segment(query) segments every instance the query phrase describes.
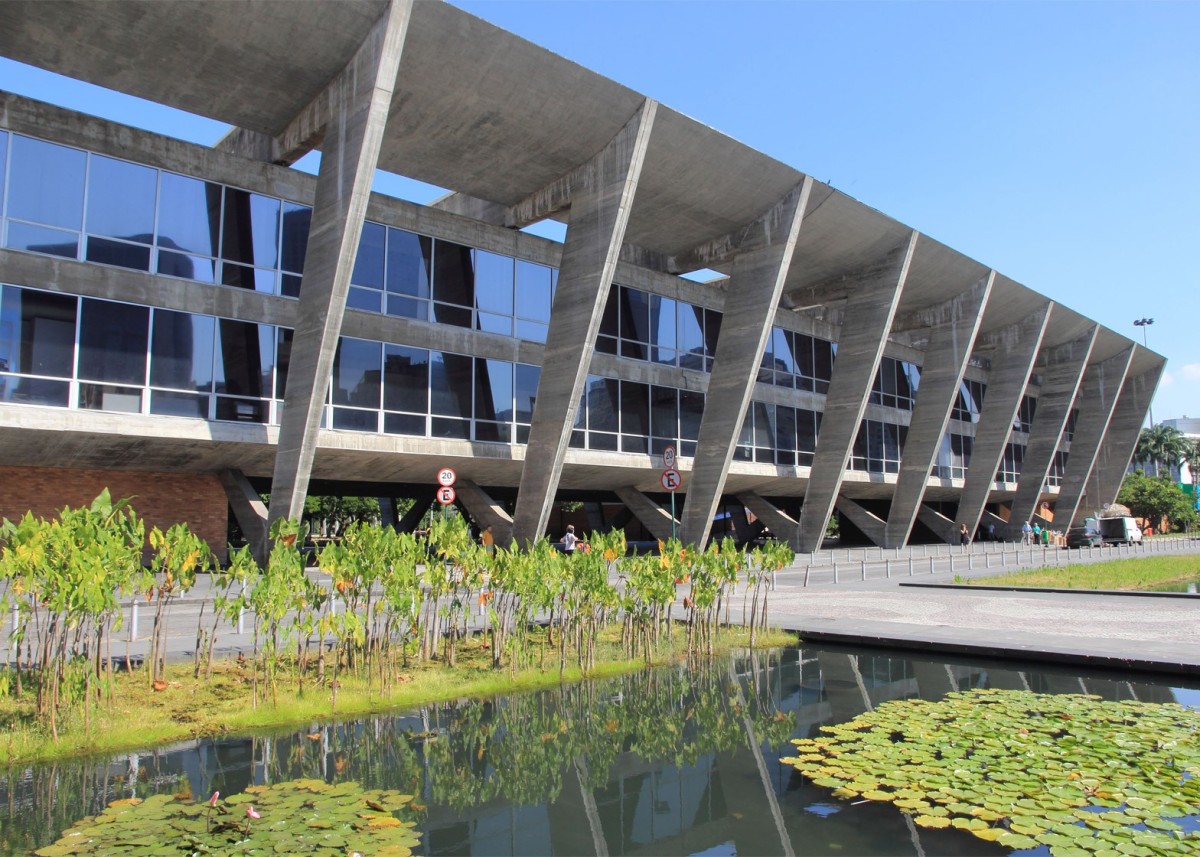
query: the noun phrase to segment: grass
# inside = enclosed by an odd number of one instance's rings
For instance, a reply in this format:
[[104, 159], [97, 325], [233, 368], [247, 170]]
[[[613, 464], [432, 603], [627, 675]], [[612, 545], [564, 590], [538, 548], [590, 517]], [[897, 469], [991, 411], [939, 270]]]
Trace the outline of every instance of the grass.
[[992, 576], [961, 581], [968, 584], [994, 586], [1038, 587], [1091, 590], [1141, 590], [1150, 589], [1163, 584], [1200, 579], [1200, 556], [1160, 556], [1145, 558], [1125, 559], [1093, 564], [1037, 569], [1000, 576]]
[[[0, 696], [0, 768], [95, 754], [113, 754], [191, 739], [359, 717], [460, 698], [478, 698], [555, 686], [560, 683], [557, 651], [548, 651], [544, 668], [533, 667], [516, 673], [490, 668], [489, 646], [476, 641], [460, 645], [456, 666], [450, 669], [440, 660], [401, 667], [389, 690], [380, 692], [377, 681], [370, 687], [352, 673], [339, 674], [335, 713], [330, 687], [308, 676], [299, 682], [287, 670], [280, 670], [277, 700], [252, 704], [250, 667], [231, 660], [215, 663], [211, 680], [193, 678], [191, 664], [168, 665], [165, 689], [151, 690], [145, 670], [116, 674], [111, 699], [92, 709], [89, 729], [85, 730], [81, 711], [60, 720], [57, 742], [34, 718], [34, 694], [27, 685], [23, 698]], [[643, 659], [627, 660], [613, 639], [597, 648], [596, 667], [586, 675], [587, 679], [632, 672], [646, 667]], [[736, 628], [723, 631], [714, 646], [721, 653], [749, 645], [749, 631]], [[671, 648], [663, 647], [653, 662], [663, 664], [686, 657], [684, 634], [676, 629]], [[772, 647], [795, 643], [795, 635], [779, 632], [759, 633], [755, 646]], [[570, 656], [562, 681], [573, 682], [585, 678]]]

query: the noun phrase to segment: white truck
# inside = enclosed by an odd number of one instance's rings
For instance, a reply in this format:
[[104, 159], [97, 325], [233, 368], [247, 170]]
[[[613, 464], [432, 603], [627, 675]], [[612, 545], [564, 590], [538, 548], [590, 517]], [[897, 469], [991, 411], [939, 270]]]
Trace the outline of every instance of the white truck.
[[1141, 544], [1143, 539], [1143, 534], [1136, 520], [1129, 516], [1115, 516], [1111, 517], [1100, 517], [1097, 522], [1099, 530], [1105, 544]]

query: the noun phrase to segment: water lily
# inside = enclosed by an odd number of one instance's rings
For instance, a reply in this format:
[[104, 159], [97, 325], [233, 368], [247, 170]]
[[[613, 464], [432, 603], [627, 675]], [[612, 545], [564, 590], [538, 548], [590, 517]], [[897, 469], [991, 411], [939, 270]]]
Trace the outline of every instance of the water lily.
[[220, 794], [219, 790], [213, 792], [209, 800], [209, 804], [210, 808], [216, 806], [219, 799]]
[[219, 790], [215, 790], [210, 797], [208, 804], [209, 807], [206, 819], [206, 830], [211, 832], [211, 818], [212, 810], [216, 807], [220, 794]]
[[250, 819], [257, 819], [261, 818], [261, 814], [256, 810], [252, 804], [248, 804], [246, 811], [246, 817]]

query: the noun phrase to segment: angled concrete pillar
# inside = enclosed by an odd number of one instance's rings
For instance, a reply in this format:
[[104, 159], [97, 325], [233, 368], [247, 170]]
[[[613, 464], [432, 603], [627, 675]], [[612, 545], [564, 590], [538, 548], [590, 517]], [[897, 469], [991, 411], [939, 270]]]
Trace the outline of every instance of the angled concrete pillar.
[[[967, 525], [969, 533], [976, 532], [999, 468], [1048, 324], [1052, 303], [1048, 303], [1035, 313], [989, 337], [991, 366], [986, 394], [976, 429], [972, 453], [957, 511], [956, 520]], [[955, 537], [951, 535], [946, 540], [953, 543]]]
[[617, 496], [626, 507], [656, 539], [664, 542], [671, 538], [673, 534], [678, 535], [678, 527], [673, 527], [673, 522], [670, 514], [656, 503], [647, 498], [643, 493], [632, 487], [620, 487], [616, 491]]
[[500, 544], [508, 544], [512, 538], [512, 519], [500, 504], [498, 503], [479, 486], [469, 479], [460, 479], [454, 484], [458, 501], [467, 511], [481, 530], [491, 526], [496, 542]]
[[1132, 343], [1129, 348], [1109, 359], [1089, 367], [1085, 374], [1077, 404], [1079, 413], [1058, 497], [1054, 509], [1055, 521], [1065, 527], [1070, 526], [1075, 520], [1085, 488], [1124, 382], [1133, 354]]
[[[959, 536], [958, 521], [949, 518], [927, 504], [922, 503], [917, 510], [917, 519], [944, 541], [948, 543], [956, 543]], [[974, 533], [974, 528], [969, 531]]]
[[800, 520], [799, 552], [811, 552], [820, 547], [883, 354], [886, 343], [918, 240], [918, 233], [913, 231], [906, 242], [891, 253], [880, 268], [868, 274], [852, 285], [845, 309], [835, 362]]
[[[1161, 360], [1150, 369], [1135, 375], [1131, 372], [1127, 375], [1097, 455], [1088, 484], [1087, 507], [1094, 511], [1116, 500], [1148, 411], [1166, 363]], [[1145, 349], [1135, 345], [1135, 353], [1140, 357], [1147, 355]]]
[[412, 506], [399, 521], [394, 527], [401, 532], [411, 532], [417, 529], [422, 519], [433, 504], [435, 500], [428, 498], [422, 499], [416, 497]]
[[625, 127], [592, 161], [563, 180], [567, 187], [546, 190], [549, 195], [569, 199], [570, 217], [565, 241], [514, 518], [513, 537], [521, 546], [541, 536], [547, 524], [598, 330], [614, 274], [656, 112], [656, 102], [648, 99]]
[[220, 472], [219, 477], [239, 526], [246, 537], [252, 553], [260, 565], [266, 562], [269, 551], [267, 521], [267, 507], [241, 470], [226, 470]]
[[270, 519], [297, 518], [302, 514], [350, 281], [411, 10], [411, 0], [394, 0], [344, 71], [328, 88], [321, 158], [290, 361], [271, 492]]
[[1097, 335], [1098, 326], [1093, 326], [1086, 334], [1074, 341], [1052, 349], [1045, 362], [1040, 392], [1018, 483], [1017, 493], [1012, 505], [1007, 534], [1009, 540], [1020, 539], [1022, 523], [1031, 519], [1038, 506], [1042, 491]]
[[701, 549], [706, 543], [757, 377], [764, 349], [770, 333], [812, 187], [812, 177], [807, 177], [752, 228], [762, 236], [761, 244], [736, 254], [728, 286], [712, 374], [709, 380], [694, 461], [682, 515], [682, 541]]
[[795, 549], [797, 544], [798, 522], [759, 495], [753, 492], [742, 492], [737, 495], [737, 500], [753, 513], [769, 529], [776, 539], [785, 541]]
[[835, 501], [835, 508], [840, 512], [874, 544], [880, 546], [884, 545], [886, 525], [885, 521], [853, 500], [845, 497], [837, 497]]
[[982, 280], [944, 304], [923, 313], [925, 326], [930, 328], [930, 337], [923, 359], [920, 382], [901, 459], [900, 468], [884, 535], [883, 547], [900, 547], [907, 542], [953, 409], [996, 274], [992, 270]]

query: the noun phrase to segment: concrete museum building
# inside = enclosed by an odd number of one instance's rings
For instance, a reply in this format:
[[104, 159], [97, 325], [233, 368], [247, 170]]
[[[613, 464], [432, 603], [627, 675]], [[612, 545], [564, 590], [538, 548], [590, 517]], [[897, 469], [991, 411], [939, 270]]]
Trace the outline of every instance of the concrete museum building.
[[[457, 499], [478, 523], [522, 542], [545, 532], [557, 501], [584, 500], [596, 527], [632, 521], [659, 538], [676, 528], [686, 542], [704, 544], [716, 519], [750, 512], [799, 551], [816, 550], [835, 512], [845, 533], [885, 546], [941, 539], [990, 523], [1010, 539], [1035, 513], [1053, 517], [1055, 528], [1115, 497], [1165, 361], [1161, 356], [848, 196], [655, 101], [440, 1], [8, 2], [0, 26], [0, 55], [230, 124], [234, 129], [209, 149], [0, 91], [0, 516], [85, 503], [107, 484], [154, 524], [186, 520], [215, 546], [223, 545], [231, 508], [246, 533], [261, 539], [267, 517], [298, 516], [308, 491], [432, 499], [439, 467], [455, 469]], [[451, 190], [429, 207], [370, 193], [376, 168]], [[660, 482], [665, 447], [675, 447], [683, 485], [673, 505]], [[521, 231], [546, 218], [567, 224], [562, 243]], [[313, 148], [322, 151], [317, 177], [288, 167]], [[702, 283], [680, 276], [705, 269], [722, 275]]]

